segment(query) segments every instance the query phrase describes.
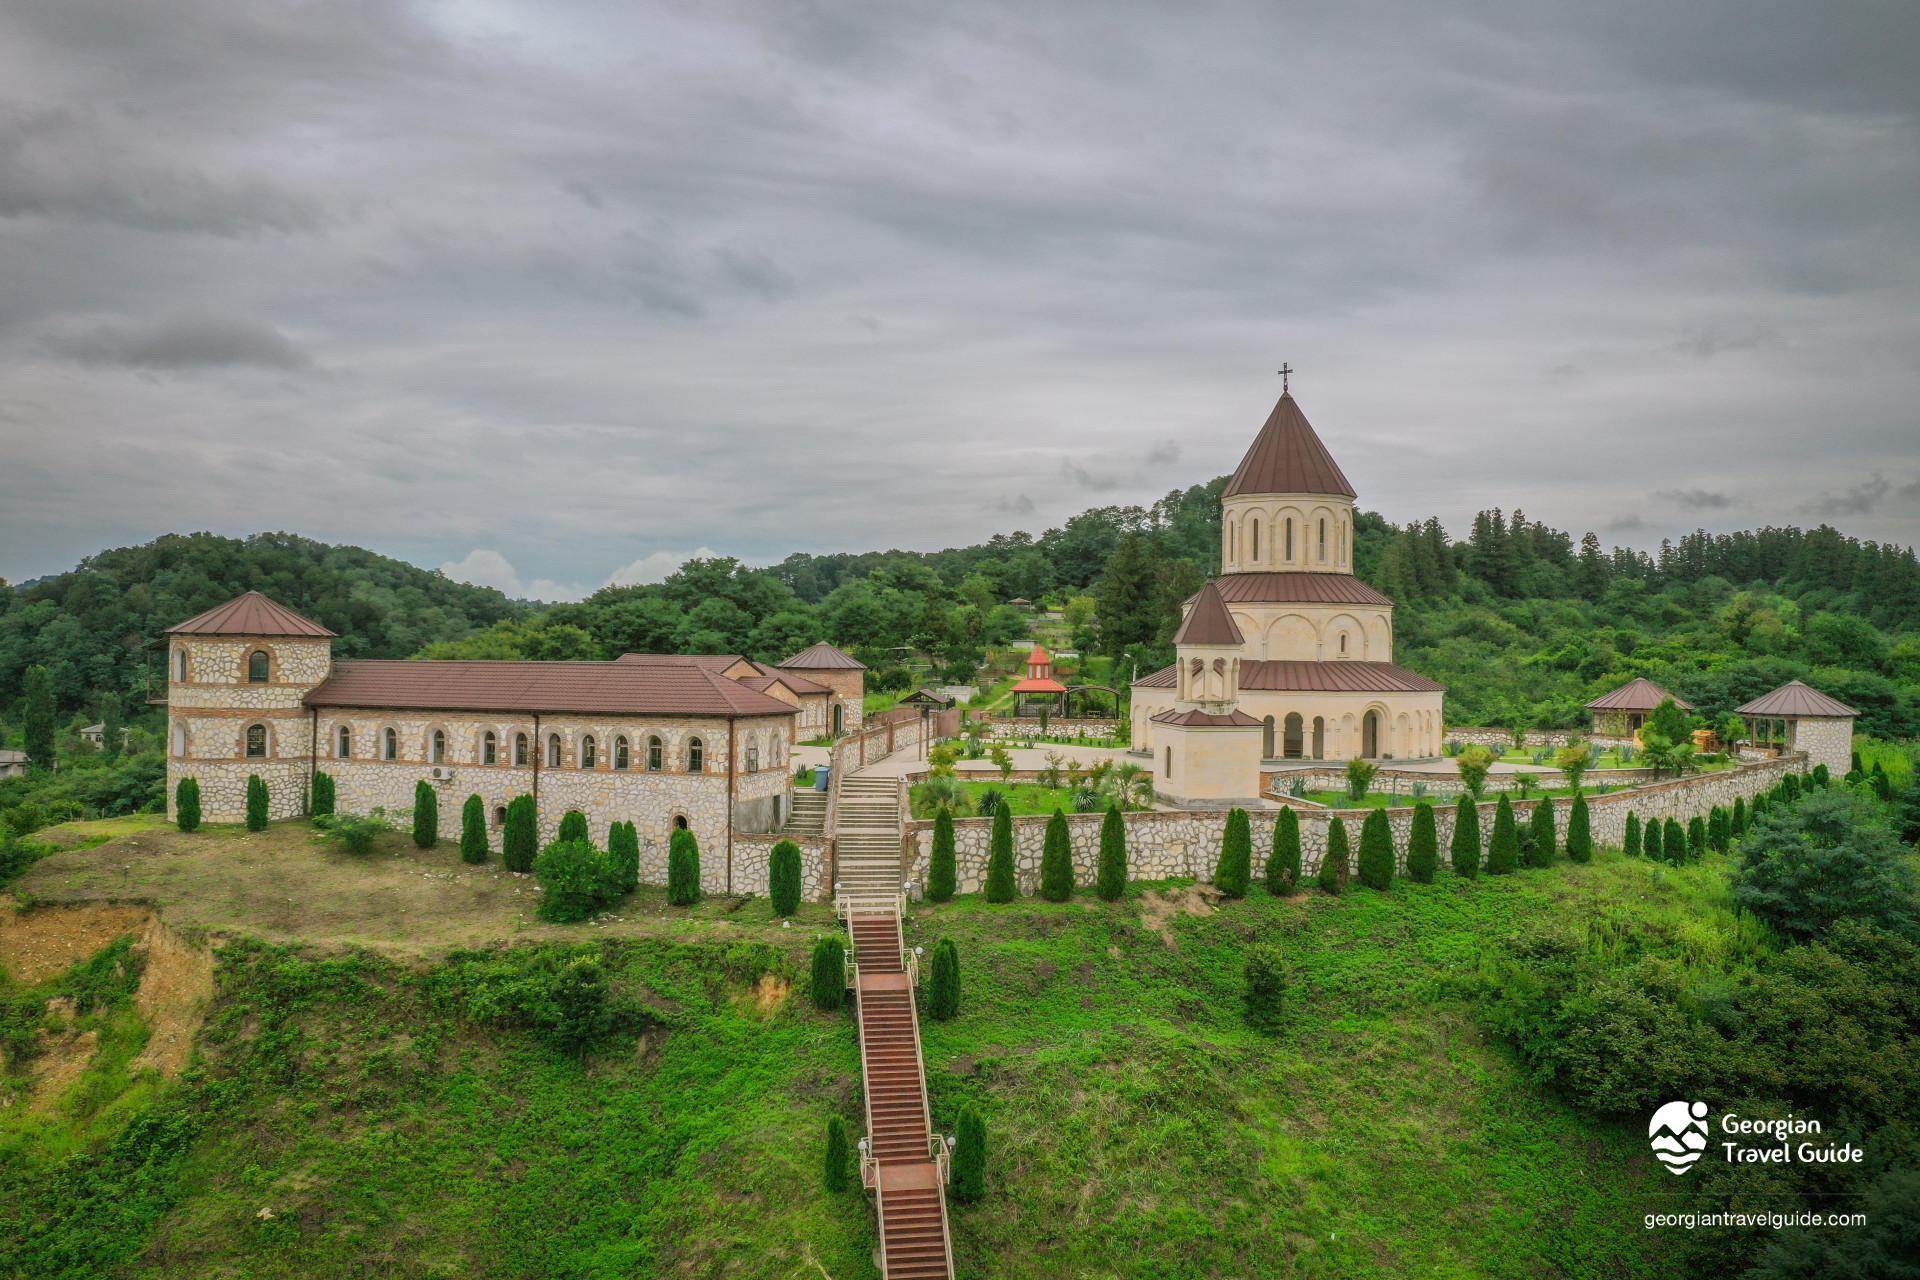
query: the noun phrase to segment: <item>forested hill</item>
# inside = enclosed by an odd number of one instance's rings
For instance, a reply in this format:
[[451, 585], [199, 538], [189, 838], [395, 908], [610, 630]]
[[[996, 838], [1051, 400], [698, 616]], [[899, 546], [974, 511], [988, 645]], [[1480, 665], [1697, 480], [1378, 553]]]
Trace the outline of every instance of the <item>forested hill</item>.
[[242, 540], [195, 532], [165, 536], [148, 544], [102, 551], [68, 572], [15, 589], [0, 581], [0, 710], [11, 710], [21, 695], [23, 672], [33, 663], [47, 666], [61, 713], [92, 708], [101, 693], [115, 692], [136, 703], [143, 692], [142, 647], [168, 627], [248, 590], [258, 590], [341, 634], [335, 652], [341, 656], [404, 657], [433, 642], [458, 637], [521, 612], [522, 607], [496, 590], [455, 582], [436, 572], [357, 547], [332, 545], [285, 533], [261, 534]]

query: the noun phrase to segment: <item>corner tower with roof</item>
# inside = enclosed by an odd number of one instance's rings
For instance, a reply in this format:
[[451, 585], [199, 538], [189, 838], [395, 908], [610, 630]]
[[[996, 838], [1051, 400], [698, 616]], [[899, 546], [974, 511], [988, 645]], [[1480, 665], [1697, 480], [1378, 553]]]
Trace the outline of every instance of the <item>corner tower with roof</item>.
[[779, 670], [791, 673], [829, 691], [829, 733], [836, 737], [859, 728], [864, 720], [864, 685], [865, 665], [834, 645], [823, 641], [791, 656], [777, 665]]
[[[1174, 797], [1193, 797], [1200, 784], [1182, 773], [1176, 718], [1228, 717], [1247, 739], [1254, 764], [1232, 768], [1237, 780], [1266, 761], [1424, 758], [1440, 754], [1443, 686], [1393, 664], [1393, 601], [1353, 575], [1355, 490], [1289, 393], [1283, 393], [1226, 486], [1222, 499], [1221, 574], [1188, 602], [1174, 665], [1137, 680], [1133, 689], [1133, 741], [1152, 750], [1157, 784]], [[1235, 780], [1231, 793], [1243, 796], [1245, 783]]]

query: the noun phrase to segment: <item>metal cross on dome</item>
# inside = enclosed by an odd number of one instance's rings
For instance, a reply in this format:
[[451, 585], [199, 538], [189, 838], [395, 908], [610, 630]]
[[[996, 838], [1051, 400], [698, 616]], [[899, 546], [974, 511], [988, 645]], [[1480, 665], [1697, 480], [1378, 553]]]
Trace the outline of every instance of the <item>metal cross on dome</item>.
[[1289, 394], [1289, 378], [1292, 371], [1290, 363], [1284, 363], [1278, 371], [1283, 380], [1283, 394]]

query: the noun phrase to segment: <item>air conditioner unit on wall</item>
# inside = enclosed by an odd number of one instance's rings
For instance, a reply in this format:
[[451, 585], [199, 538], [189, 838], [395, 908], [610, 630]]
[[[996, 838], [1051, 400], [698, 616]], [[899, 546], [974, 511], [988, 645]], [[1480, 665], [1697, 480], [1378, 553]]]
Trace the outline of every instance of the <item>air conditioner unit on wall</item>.
[[431, 780], [435, 782], [451, 782], [454, 778], [454, 770], [450, 767], [436, 766], [431, 769]]

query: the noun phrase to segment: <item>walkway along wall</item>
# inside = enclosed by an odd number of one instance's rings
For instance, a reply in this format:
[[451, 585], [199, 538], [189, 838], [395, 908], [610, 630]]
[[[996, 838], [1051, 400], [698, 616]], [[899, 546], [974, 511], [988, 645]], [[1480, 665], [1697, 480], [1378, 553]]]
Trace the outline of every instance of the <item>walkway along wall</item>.
[[[1617, 846], [1623, 842], [1626, 815], [1683, 821], [1772, 788], [1785, 773], [1805, 774], [1807, 758], [1797, 755], [1708, 774], [1700, 774], [1605, 795], [1588, 794], [1590, 829], [1596, 843]], [[1210, 880], [1220, 852], [1226, 817], [1225, 811], [1145, 811], [1126, 814], [1130, 879], [1154, 880], [1180, 878]], [[992, 820], [966, 817], [955, 821], [958, 891], [977, 892], [984, 886]], [[1324, 853], [1329, 822], [1337, 816], [1347, 822], [1350, 849], [1357, 851], [1360, 828], [1368, 810], [1299, 810], [1303, 877], [1317, 873]], [[1016, 871], [1023, 894], [1037, 890], [1046, 816], [1013, 818]], [[1103, 813], [1067, 814], [1077, 884], [1093, 885]], [[924, 886], [929, 868], [933, 822], [910, 821], [906, 838], [907, 877]], [[1278, 809], [1251, 812], [1256, 876], [1271, 846]], [[1397, 861], [1403, 871], [1414, 808], [1409, 806], [1385, 810], [1393, 830]], [[1518, 822], [1524, 824], [1537, 804], [1554, 803], [1557, 829], [1563, 837], [1571, 798], [1511, 802]], [[1446, 860], [1454, 823], [1453, 803], [1434, 803], [1442, 863]], [[1490, 839], [1496, 802], [1478, 804], [1483, 855]]]

